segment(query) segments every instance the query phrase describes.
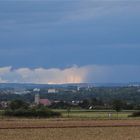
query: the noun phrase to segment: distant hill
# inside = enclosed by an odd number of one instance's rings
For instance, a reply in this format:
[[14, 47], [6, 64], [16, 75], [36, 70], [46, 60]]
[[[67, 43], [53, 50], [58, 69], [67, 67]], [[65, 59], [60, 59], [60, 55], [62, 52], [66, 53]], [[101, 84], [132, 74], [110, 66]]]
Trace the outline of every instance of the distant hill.
[[24, 83], [0, 83], [0, 89], [5, 88], [21, 89], [26, 89], [41, 88], [65, 88], [73, 86], [80, 87], [119, 87], [134, 86], [140, 86], [140, 85], [139, 81], [137, 84], [137, 82], [135, 83], [80, 83], [74, 84], [76, 83], [66, 84], [40, 84]]
[[28, 89], [32, 88], [30, 89], [36, 88], [40, 88], [49, 87], [49, 85], [45, 84], [29, 84], [31, 83], [27, 84], [24, 84], [20, 83], [22, 84], [18, 83], [0, 83], [0, 89], [5, 88], [9, 88], [18, 89], [16, 88], [21, 89], [19, 88], [23, 89], [27, 88], [26, 89], [30, 88]]

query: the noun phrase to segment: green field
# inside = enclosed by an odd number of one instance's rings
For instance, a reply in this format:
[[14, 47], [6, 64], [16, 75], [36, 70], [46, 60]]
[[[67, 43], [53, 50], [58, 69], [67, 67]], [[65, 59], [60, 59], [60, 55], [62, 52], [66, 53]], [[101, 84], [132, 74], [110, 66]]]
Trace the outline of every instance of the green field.
[[118, 113], [112, 110], [70, 110], [70, 112], [69, 112], [66, 110], [55, 110], [53, 111], [57, 111], [62, 113], [62, 117], [78, 118], [84, 118], [99, 119], [117, 119], [115, 118], [120, 119], [126, 119], [130, 118], [128, 116], [132, 114], [134, 111], [122, 111]]
[[[135, 110], [124, 110], [118, 113], [116, 111], [112, 110], [70, 110], [69, 112], [66, 110], [59, 109], [55, 109], [52, 111], [60, 112], [62, 114], [62, 118], [75, 118], [79, 119], [77, 118], [93, 119], [136, 119], [129, 117], [128, 116], [132, 114]], [[0, 112], [0, 118], [4, 118], [6, 117], [2, 116], [2, 109]], [[139, 117], [136, 118], [137, 119], [139, 119]]]

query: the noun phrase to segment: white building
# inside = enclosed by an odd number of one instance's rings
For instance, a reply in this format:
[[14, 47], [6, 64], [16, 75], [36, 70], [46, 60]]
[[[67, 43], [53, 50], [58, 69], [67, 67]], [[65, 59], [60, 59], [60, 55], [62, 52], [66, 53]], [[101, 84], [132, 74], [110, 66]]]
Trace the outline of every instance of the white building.
[[8, 102], [6, 101], [1, 101], [0, 104], [2, 108], [7, 108], [8, 106]]
[[55, 89], [48, 89], [48, 93], [56, 93], [59, 92]]

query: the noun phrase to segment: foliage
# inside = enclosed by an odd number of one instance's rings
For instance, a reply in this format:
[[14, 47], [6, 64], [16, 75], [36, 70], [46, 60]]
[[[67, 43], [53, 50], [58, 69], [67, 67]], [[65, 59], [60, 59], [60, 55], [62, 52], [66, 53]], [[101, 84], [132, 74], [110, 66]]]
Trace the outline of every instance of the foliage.
[[113, 109], [117, 111], [115, 112], [120, 112], [123, 106], [123, 102], [120, 100], [117, 99], [113, 101], [112, 106], [113, 104]]
[[66, 109], [73, 106], [69, 103], [62, 101], [61, 101], [57, 103], [52, 103], [49, 107], [49, 108], [56, 109]]
[[80, 107], [86, 109], [88, 109], [90, 105], [90, 101], [88, 99], [84, 99], [82, 103], [79, 104]]
[[28, 109], [29, 105], [29, 104], [21, 100], [15, 100], [11, 101], [11, 103], [9, 104], [9, 108], [13, 110], [20, 109]]
[[130, 114], [129, 117], [140, 117], [140, 111], [136, 111], [138, 112], [133, 112], [131, 116]]
[[54, 117], [61, 116], [61, 113], [52, 111], [47, 108], [47, 107], [40, 105], [36, 106], [33, 108], [29, 108], [29, 104], [21, 100], [14, 100], [10, 103], [9, 108], [9, 110], [5, 110], [4, 113], [5, 116], [9, 116], [24, 117]]
[[44, 109], [41, 108], [39, 109], [23, 109], [9, 110], [5, 110], [4, 115], [6, 116], [8, 116], [12, 117], [10, 116], [19, 117], [38, 117], [42, 118], [43, 117], [44, 118], [45, 117], [49, 118], [47, 117], [60, 117], [61, 115], [61, 113], [60, 112], [56, 112], [46, 109], [42, 108]]
[[101, 106], [104, 106], [104, 103], [102, 102], [103, 101], [95, 98], [90, 98], [92, 99], [84, 99], [83, 102], [80, 103], [79, 106], [84, 109], [89, 109], [89, 107], [96, 108], [101, 108]]

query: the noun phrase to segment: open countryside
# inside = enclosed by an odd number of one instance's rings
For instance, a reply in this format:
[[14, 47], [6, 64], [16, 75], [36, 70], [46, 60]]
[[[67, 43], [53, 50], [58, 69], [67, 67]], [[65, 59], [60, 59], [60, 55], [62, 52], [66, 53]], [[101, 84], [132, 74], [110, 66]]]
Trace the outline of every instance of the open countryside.
[[104, 140], [127, 140], [132, 139], [138, 140], [140, 137], [140, 132], [139, 134], [140, 128], [140, 121], [138, 120], [96, 120], [66, 119], [17, 119], [13, 119], [7, 120], [0, 120], [1, 125], [0, 130], [0, 132], [1, 140], [8, 140], [13, 139], [11, 140], [16, 140], [20, 139], [21, 140], [44, 140], [44, 138], [47, 138], [47, 140], [57, 140], [58, 138], [62, 140], [86, 140], [92, 140], [93, 138], [97, 140], [102, 140], [104, 137]]
[[[57, 140], [58, 138], [62, 140], [92, 140], [93, 138], [96, 140], [102, 140], [104, 137], [104, 140], [127, 140], [131, 139], [134, 140], [138, 140], [140, 137], [139, 131], [140, 131], [139, 99], [139, 87], [132, 86], [122, 87], [84, 87], [79, 88], [79, 86], [75, 85], [73, 86], [69, 85], [65, 86], [67, 87], [59, 86], [51, 88], [49, 87], [37, 88], [34, 87], [38, 85], [33, 85], [31, 89], [25, 88], [25, 94], [15, 94], [16, 90], [11, 90], [5, 87], [5, 89], [1, 89], [1, 100], [0, 123], [0, 134], [1, 140], [18, 140], [16, 139], [25, 140], [43, 140], [47, 138], [47, 140]], [[134, 94], [137, 98], [136, 102], [134, 102]], [[9, 101], [3, 101], [5, 96]], [[114, 97], [113, 96], [117, 97], [117, 101]], [[22, 100], [23, 97], [26, 100]], [[66, 97], [69, 95], [69, 98]]]
[[140, 0], [0, 0], [0, 140], [140, 140], [140, 26]]
[[[108, 111], [104, 110], [93, 111], [89, 110], [69, 110], [71, 111], [56, 109], [58, 110], [53, 110], [59, 112], [63, 113], [61, 118], [40, 119], [34, 118], [16, 118], [14, 117], [12, 118], [0, 116], [0, 134], [1, 140], [19, 140], [17, 139], [24, 140], [43, 140], [47, 137], [47, 140], [58, 140], [58, 136], [60, 140], [93, 140], [93, 138], [97, 140], [102, 140], [104, 137], [104, 140], [139, 140], [140, 138], [140, 118], [135, 118], [127, 117], [134, 111], [123, 111], [118, 113], [117, 115], [115, 111], [111, 110]], [[111, 116], [108, 115], [111, 114]]]

